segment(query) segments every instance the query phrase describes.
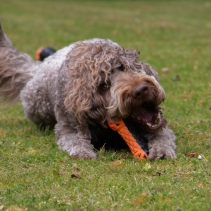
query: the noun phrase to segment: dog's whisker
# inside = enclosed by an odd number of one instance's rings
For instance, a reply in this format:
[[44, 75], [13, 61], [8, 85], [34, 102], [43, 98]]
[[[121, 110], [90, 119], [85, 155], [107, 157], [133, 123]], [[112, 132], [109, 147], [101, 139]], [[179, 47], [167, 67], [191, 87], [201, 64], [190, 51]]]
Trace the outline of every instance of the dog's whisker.
[[114, 105], [110, 106], [104, 108], [106, 109], [109, 109], [114, 108]]

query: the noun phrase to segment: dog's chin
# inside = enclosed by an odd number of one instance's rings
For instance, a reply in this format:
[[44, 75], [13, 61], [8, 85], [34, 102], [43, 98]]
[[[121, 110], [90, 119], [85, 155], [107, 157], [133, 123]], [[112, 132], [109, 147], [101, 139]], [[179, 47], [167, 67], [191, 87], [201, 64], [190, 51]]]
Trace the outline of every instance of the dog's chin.
[[159, 129], [163, 125], [164, 121], [164, 119], [160, 110], [159, 106], [156, 106], [152, 104], [146, 103], [145, 103], [132, 111], [129, 118], [135, 123], [139, 125], [140, 125], [140, 127], [151, 131]]

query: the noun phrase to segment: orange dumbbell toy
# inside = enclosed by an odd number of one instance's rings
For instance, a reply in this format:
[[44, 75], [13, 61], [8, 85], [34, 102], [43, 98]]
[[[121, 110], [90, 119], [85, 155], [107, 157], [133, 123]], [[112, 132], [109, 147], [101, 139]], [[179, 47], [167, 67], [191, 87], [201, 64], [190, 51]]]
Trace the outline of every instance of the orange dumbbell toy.
[[36, 56], [36, 60], [41, 61], [42, 61], [47, 57], [55, 53], [56, 51], [54, 48], [50, 47], [41, 47], [36, 51], [35, 58]]
[[145, 152], [138, 144], [126, 126], [123, 120], [118, 120], [120, 121], [112, 122], [108, 122], [109, 127], [113, 130], [118, 132], [125, 141], [129, 147], [133, 155], [138, 158], [138, 160], [145, 158], [148, 158], [147, 154]]

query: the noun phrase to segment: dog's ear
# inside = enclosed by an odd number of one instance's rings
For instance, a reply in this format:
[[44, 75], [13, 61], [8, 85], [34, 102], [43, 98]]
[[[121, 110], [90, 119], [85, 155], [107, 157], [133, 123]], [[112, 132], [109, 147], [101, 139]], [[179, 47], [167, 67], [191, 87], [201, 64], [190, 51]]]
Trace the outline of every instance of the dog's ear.
[[147, 75], [154, 76], [157, 81], [159, 81], [158, 73], [149, 65], [143, 62], [141, 62], [142, 68], [143, 70]]
[[86, 115], [85, 114], [91, 109], [92, 105], [92, 90], [91, 83], [92, 79], [90, 78], [90, 74], [87, 74], [76, 67], [73, 73], [71, 74], [70, 78], [71, 78], [66, 85], [65, 89], [66, 93], [66, 96], [64, 102], [65, 107], [67, 110], [67, 112], [73, 114], [79, 123], [86, 121], [84, 119]]
[[77, 121], [81, 123], [85, 122], [89, 117], [90, 111], [94, 106], [94, 96], [98, 89], [103, 73], [106, 74], [111, 67], [110, 63], [104, 61], [110, 60], [111, 54], [109, 57], [107, 52], [108, 44], [98, 41], [100, 42], [79, 42], [75, 44], [67, 56], [65, 63], [65, 71], [68, 76], [66, 87], [66, 96], [64, 102], [66, 108], [68, 112], [72, 113], [75, 117]]
[[121, 58], [121, 62], [124, 66], [125, 67], [133, 70], [136, 71], [138, 70], [139, 71], [141, 70], [147, 74], [147, 75], [154, 76], [157, 81], [159, 81], [158, 73], [154, 70], [151, 66], [144, 62], [143, 61], [139, 62], [137, 60], [140, 54], [140, 52], [136, 50], [134, 51], [127, 49], [122, 48], [124, 53], [123, 52], [123, 56]]

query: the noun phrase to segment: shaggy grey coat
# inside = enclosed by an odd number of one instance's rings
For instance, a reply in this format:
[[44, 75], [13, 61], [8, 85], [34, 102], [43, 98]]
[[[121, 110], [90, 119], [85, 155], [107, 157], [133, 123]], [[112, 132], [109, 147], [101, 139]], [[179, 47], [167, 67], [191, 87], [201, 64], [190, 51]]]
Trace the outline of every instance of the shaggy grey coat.
[[160, 104], [165, 100], [165, 92], [159, 83], [157, 74], [150, 66], [143, 62], [138, 62], [139, 52], [135, 51], [127, 50], [110, 40], [97, 39], [93, 39], [75, 43], [63, 48], [44, 60], [44, 62], [34, 62], [28, 54], [21, 53], [14, 48], [0, 27], [0, 96], [3, 101], [12, 102], [20, 98], [23, 106], [26, 117], [39, 126], [45, 127], [48, 126], [54, 128], [58, 145], [60, 149], [67, 151], [71, 156], [79, 158], [96, 158], [96, 153], [93, 147], [98, 148], [108, 145], [117, 149], [125, 146], [124, 140], [115, 132], [109, 128], [107, 122], [123, 119], [138, 143], [144, 146], [145, 150], [148, 154], [150, 159], [163, 158], [176, 158], [175, 151], [175, 136], [172, 130], [169, 129], [165, 119], [160, 110]]

